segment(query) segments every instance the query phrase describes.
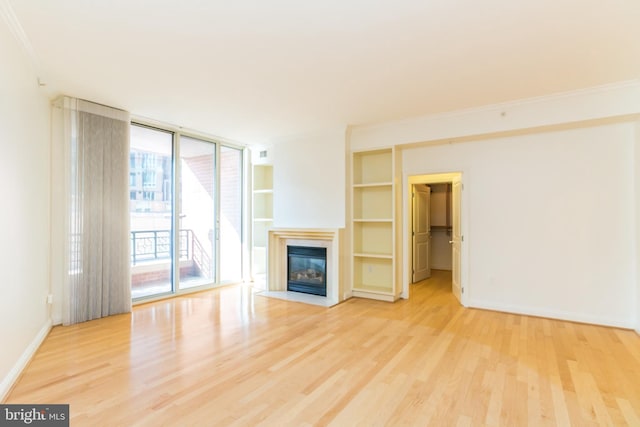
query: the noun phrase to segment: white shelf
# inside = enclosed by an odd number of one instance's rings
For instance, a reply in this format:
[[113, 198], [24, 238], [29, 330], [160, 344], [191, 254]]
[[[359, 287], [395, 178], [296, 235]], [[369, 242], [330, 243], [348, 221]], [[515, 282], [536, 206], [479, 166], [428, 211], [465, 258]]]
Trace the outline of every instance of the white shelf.
[[273, 190], [271, 189], [262, 189], [260, 190], [253, 190], [253, 194], [272, 194], [273, 192]]
[[354, 187], [353, 192], [353, 218], [366, 219], [392, 218], [393, 198], [393, 186], [366, 186]]
[[374, 290], [378, 292], [388, 293], [392, 294], [394, 292], [393, 279], [393, 259], [389, 257], [375, 257], [368, 256], [366, 257], [354, 257], [353, 264], [354, 269], [353, 274], [353, 285], [354, 289], [370, 290]]
[[353, 256], [357, 258], [368, 258], [387, 259], [392, 260], [394, 256], [390, 255], [377, 254], [369, 253], [354, 253]]
[[273, 197], [271, 193], [254, 193], [253, 200], [253, 218], [271, 218], [273, 214]]
[[353, 227], [353, 249], [354, 253], [369, 253], [379, 255], [393, 255], [393, 245], [392, 222], [354, 222]]
[[393, 293], [387, 292], [383, 292], [379, 291], [374, 288], [354, 288], [352, 292], [352, 296], [355, 297], [371, 299], [376, 300], [389, 302], [393, 302], [397, 299]]
[[392, 183], [393, 170], [392, 169], [392, 149], [382, 149], [373, 151], [355, 152], [353, 158], [353, 185], [388, 183]]
[[384, 187], [388, 187], [393, 185], [393, 183], [391, 182], [377, 182], [379, 183], [375, 183], [355, 184], [352, 186], [355, 188], [365, 188]]
[[253, 191], [259, 191], [264, 190], [271, 191], [273, 188], [273, 167], [270, 165], [254, 165], [253, 170]]
[[389, 292], [373, 286], [360, 285], [353, 288], [353, 291], [358, 291], [372, 293], [384, 295], [391, 295], [391, 293]]

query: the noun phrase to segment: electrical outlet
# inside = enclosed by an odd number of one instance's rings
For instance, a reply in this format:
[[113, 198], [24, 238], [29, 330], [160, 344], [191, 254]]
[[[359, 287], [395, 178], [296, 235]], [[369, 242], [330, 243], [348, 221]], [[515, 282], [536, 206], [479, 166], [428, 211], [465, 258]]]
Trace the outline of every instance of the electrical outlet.
[[53, 300], [53, 296], [52, 294], [48, 294], [47, 299], [47, 304], [52, 304]]
[[372, 273], [373, 269], [373, 266], [369, 265], [368, 268], [368, 272], [371, 273]]

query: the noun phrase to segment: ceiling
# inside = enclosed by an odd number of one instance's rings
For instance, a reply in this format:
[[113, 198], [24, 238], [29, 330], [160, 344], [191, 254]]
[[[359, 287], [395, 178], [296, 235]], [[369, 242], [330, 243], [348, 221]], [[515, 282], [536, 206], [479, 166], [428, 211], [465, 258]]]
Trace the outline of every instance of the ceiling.
[[40, 77], [52, 95], [65, 94], [125, 109], [132, 114], [200, 131], [243, 143], [261, 143], [340, 126], [369, 124], [462, 109], [640, 78], [640, 0], [337, 0], [179, 0], [1, 0], [10, 5], [35, 59]]

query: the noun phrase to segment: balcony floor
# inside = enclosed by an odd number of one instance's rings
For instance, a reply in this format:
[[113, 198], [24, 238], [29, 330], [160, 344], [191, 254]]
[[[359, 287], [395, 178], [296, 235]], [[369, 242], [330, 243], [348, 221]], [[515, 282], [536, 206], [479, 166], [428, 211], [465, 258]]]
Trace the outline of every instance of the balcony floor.
[[[133, 300], [141, 299], [142, 298], [171, 293], [171, 283], [167, 281], [158, 281], [156, 282], [151, 282], [137, 285], [132, 287], [131, 294]], [[180, 279], [180, 289], [184, 289], [211, 284], [213, 280], [197, 276], [185, 276]]]

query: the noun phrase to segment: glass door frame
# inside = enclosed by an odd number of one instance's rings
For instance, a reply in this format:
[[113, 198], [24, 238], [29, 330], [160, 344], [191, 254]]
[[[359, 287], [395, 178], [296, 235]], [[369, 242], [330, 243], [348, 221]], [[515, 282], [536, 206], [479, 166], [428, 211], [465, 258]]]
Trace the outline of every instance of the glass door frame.
[[[132, 299], [134, 305], [214, 288], [244, 281], [247, 276], [246, 266], [248, 261], [247, 222], [247, 164], [248, 158], [246, 146], [242, 146], [210, 137], [193, 131], [185, 131], [181, 128], [151, 123], [147, 120], [132, 118], [130, 125], [143, 127], [165, 132], [172, 134], [172, 180], [171, 184], [172, 200], [172, 214], [171, 251], [172, 255], [171, 266], [171, 291], [153, 295]], [[182, 197], [178, 194], [181, 184], [180, 145], [181, 137], [186, 137], [215, 145], [214, 180], [214, 233], [215, 239], [214, 252], [214, 278], [212, 282], [201, 285], [184, 288], [180, 288], [180, 249], [179, 242], [180, 218]], [[241, 221], [241, 248], [238, 254], [241, 258], [240, 278], [220, 282], [220, 253], [221, 247], [220, 230], [221, 202], [220, 198], [221, 168], [221, 150], [223, 146], [240, 151], [241, 179], [241, 207], [240, 211]]]
[[[246, 197], [250, 193], [246, 187], [248, 180], [246, 179], [248, 170], [246, 162], [247, 157], [247, 149], [229, 144], [217, 143], [216, 167], [219, 172], [217, 174], [218, 184], [216, 198], [217, 199], [216, 224], [217, 233], [216, 237], [216, 252], [221, 255], [216, 257], [217, 284], [220, 286], [236, 283], [248, 277], [246, 269], [249, 259], [247, 255], [248, 247], [248, 235], [247, 206], [248, 206]], [[224, 211], [222, 204], [223, 190], [222, 173], [223, 169], [222, 164], [224, 157], [221, 152], [226, 148], [239, 151], [240, 155], [239, 164], [241, 168], [239, 185], [241, 190], [239, 198], [240, 202], [240, 216], [239, 220], [240, 226], [240, 243], [239, 252], [240, 260], [239, 271], [240, 277], [234, 278], [222, 278], [222, 249], [223, 239], [220, 221], [223, 217]]]

